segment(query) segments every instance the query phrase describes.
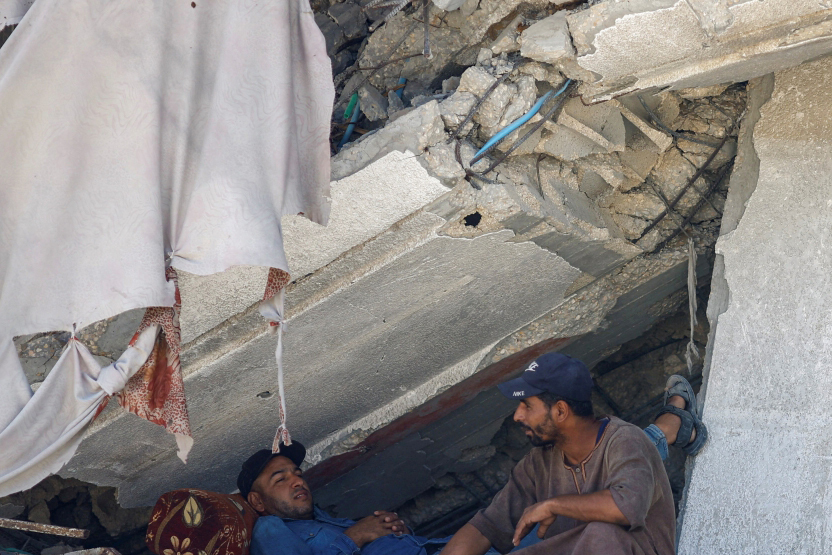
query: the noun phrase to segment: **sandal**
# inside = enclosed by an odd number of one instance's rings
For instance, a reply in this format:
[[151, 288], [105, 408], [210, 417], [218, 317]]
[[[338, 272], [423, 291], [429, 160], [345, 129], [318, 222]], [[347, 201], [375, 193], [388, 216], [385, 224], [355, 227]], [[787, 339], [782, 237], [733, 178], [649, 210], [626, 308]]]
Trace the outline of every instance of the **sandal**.
[[[707, 441], [708, 433], [705, 424], [701, 421], [693, 388], [683, 376], [673, 375], [668, 379], [664, 396], [664, 405], [656, 416], [668, 413], [673, 414], [680, 418], [681, 424], [676, 440], [673, 445], [681, 448], [687, 455], [692, 456], [696, 455]], [[677, 394], [685, 400], [686, 405], [685, 409], [680, 409], [671, 405], [666, 404], [668, 399]], [[697, 436], [691, 441], [691, 436], [694, 428]]]

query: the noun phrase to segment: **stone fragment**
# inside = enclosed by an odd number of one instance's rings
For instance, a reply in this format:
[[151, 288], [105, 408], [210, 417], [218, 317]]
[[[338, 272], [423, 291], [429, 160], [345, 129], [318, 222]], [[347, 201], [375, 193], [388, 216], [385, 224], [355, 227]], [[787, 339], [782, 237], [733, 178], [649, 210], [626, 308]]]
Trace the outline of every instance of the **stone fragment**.
[[460, 83], [460, 76], [452, 76], [447, 79], [443, 80], [442, 85], [442, 92], [447, 93], [455, 91], [459, 87]]
[[545, 153], [563, 160], [573, 161], [591, 154], [603, 152], [604, 149], [585, 136], [562, 125], [547, 121], [544, 125], [548, 133], [543, 136], [541, 142], [535, 147], [535, 152]]
[[326, 42], [327, 53], [331, 56], [335, 55], [337, 49], [347, 41], [343, 31], [328, 15], [321, 13], [316, 13], [314, 16], [315, 21], [324, 37]]
[[477, 57], [477, 65], [484, 65], [491, 61], [494, 53], [490, 49], [484, 48], [479, 50]]
[[557, 122], [583, 134], [597, 144], [609, 151], [624, 151], [626, 134], [621, 112], [613, 105], [607, 102], [591, 105], [584, 105], [580, 98], [572, 98], [565, 103]]
[[50, 518], [51, 516], [50, 511], [45, 501], [41, 500], [36, 504], [29, 508], [27, 519], [28, 521], [44, 524], [51, 524]]
[[108, 487], [94, 487], [89, 489], [92, 502], [92, 511], [110, 536], [116, 536], [139, 529], [147, 525], [152, 512], [152, 507], [147, 507], [128, 509], [120, 508], [116, 500], [116, 488]]
[[[504, 114], [513, 97], [517, 94], [517, 86], [504, 81], [490, 94], [480, 106], [474, 116], [474, 120], [481, 124], [484, 128], [492, 128], [499, 127]], [[487, 133], [490, 138], [498, 129], [494, 129], [493, 132]]]
[[515, 83], [517, 93], [511, 98], [510, 102], [503, 115], [499, 124], [501, 127], [505, 127], [527, 113], [535, 102], [537, 94], [537, 88], [534, 78], [527, 76], [521, 76]]
[[352, 39], [366, 35], [368, 30], [367, 25], [367, 19], [365, 13], [358, 4], [347, 2], [340, 2], [332, 5], [328, 11], [329, 16], [334, 20], [341, 29], [344, 34], [346, 39]]
[[[672, 148], [662, 154], [658, 163], [653, 171], [653, 179], [658, 187], [664, 194], [668, 198], [673, 198], [679, 193], [696, 171], [696, 168], [683, 155], [681, 151], [677, 148]], [[698, 185], [702, 188], [703, 182], [701, 177], [698, 181]], [[684, 198], [682, 204], [685, 204]]]
[[[471, 92], [457, 90], [457, 91], [439, 104], [439, 108], [442, 119], [449, 130], [455, 131], [465, 118], [477, 101], [477, 97]], [[470, 122], [463, 131], [467, 132], [474, 125]]]
[[565, 15], [561, 11], [555, 14], [537, 22], [524, 31], [520, 37], [521, 55], [530, 59], [551, 64], [558, 64], [563, 58], [575, 58], [575, 51], [570, 36]]
[[623, 164], [633, 170], [642, 180], [646, 179], [657, 163], [659, 158], [659, 154], [651, 141], [639, 133], [636, 139], [628, 143], [627, 147], [624, 151], [619, 153], [619, 158]]
[[388, 107], [387, 109], [388, 117], [390, 117], [397, 112], [402, 110], [405, 108], [403, 100], [399, 97], [396, 91], [390, 91], [387, 96]]
[[618, 108], [622, 116], [632, 123], [662, 151], [666, 150], [672, 145], [673, 141], [671, 136], [650, 126], [648, 123], [628, 109], [617, 99], [613, 99], [608, 102]]
[[455, 143], [451, 142], [438, 144], [429, 148], [425, 152], [424, 157], [430, 168], [432, 173], [441, 179], [457, 179], [465, 177], [465, 171], [455, 158]]
[[10, 518], [14, 519], [23, 514], [25, 510], [25, 506], [15, 503], [0, 503], [0, 518]]
[[366, 84], [359, 89], [359, 99], [361, 111], [371, 121], [376, 121], [387, 118], [388, 112], [388, 101], [376, 88], [368, 84]]
[[510, 53], [520, 50], [519, 35], [518, 27], [525, 21], [523, 15], [518, 15], [500, 32], [492, 44], [491, 49], [494, 54]]
[[453, 11], [458, 9], [462, 7], [466, 0], [432, 0], [434, 4], [441, 9], [447, 12]]
[[[679, 138], [677, 145], [687, 159], [698, 168], [702, 166], [715, 149], [714, 146], [705, 145]], [[720, 168], [733, 159], [737, 151], [737, 145], [735, 139], [728, 139], [722, 147], [709, 166], [710, 171]]]
[[460, 79], [460, 83], [456, 92], [471, 92], [480, 98], [492, 84], [496, 81], [495, 77], [482, 68], [474, 66], [465, 70]]
[[675, 92], [669, 91], [665, 91], [659, 95], [660, 102], [655, 109], [657, 115], [663, 123], [673, 130], [674, 127], [674, 123], [680, 114], [680, 105], [681, 99]]

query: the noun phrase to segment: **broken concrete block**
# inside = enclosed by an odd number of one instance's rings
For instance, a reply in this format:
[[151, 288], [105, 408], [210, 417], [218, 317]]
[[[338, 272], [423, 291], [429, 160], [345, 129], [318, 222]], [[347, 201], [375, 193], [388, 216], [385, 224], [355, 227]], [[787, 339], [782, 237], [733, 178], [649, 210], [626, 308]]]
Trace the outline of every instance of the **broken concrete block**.
[[571, 39], [565, 15], [561, 11], [555, 14], [537, 22], [524, 31], [520, 37], [521, 55], [530, 59], [551, 64], [557, 64], [564, 58], [574, 58], [575, 52]]
[[[477, 97], [471, 92], [458, 90], [439, 104], [440, 113], [446, 127], [454, 132], [466, 117], [477, 101]], [[469, 123], [466, 129], [460, 131], [465, 132], [470, 130], [474, 123]]]
[[[481, 124], [485, 128], [499, 128], [503, 115], [512, 99], [516, 95], [518, 90], [516, 85], [505, 82], [499, 85], [482, 103], [474, 116], [474, 120]], [[488, 132], [489, 137], [493, 135], [498, 129], [493, 129]]]
[[343, 30], [329, 17], [325, 14], [321, 13], [315, 13], [314, 19], [325, 39], [326, 43], [327, 52], [329, 56], [334, 56], [337, 50], [346, 40]]
[[595, 3], [566, 17], [577, 54], [577, 63], [584, 69], [594, 73], [595, 77], [582, 92], [588, 97], [606, 99], [635, 90], [662, 88], [682, 89], [743, 81], [792, 66], [832, 51], [832, 25], [817, 23], [830, 15], [829, 2], [785, 0], [743, 1], [616, 0]]
[[[678, 148], [672, 148], [661, 155], [660, 159], [653, 171], [653, 179], [658, 187], [669, 200], [675, 197], [682, 189], [690, 178], [696, 173], [697, 169], [682, 153]], [[700, 177], [698, 184], [700, 188], [706, 186]], [[682, 204], [686, 204], [685, 199], [683, 199]]]
[[517, 93], [511, 99], [499, 123], [500, 127], [505, 127], [527, 113], [535, 102], [537, 94], [537, 88], [534, 78], [527, 76], [521, 76], [515, 83]]
[[453, 76], [449, 78], [442, 81], [442, 92], [447, 93], [455, 91], [459, 87], [460, 81], [460, 76]]
[[480, 98], [497, 79], [481, 67], [474, 66], [465, 70], [460, 79], [460, 83], [456, 92], [471, 92]]
[[666, 150], [672, 145], [673, 141], [671, 136], [654, 128], [641, 118], [626, 107], [617, 99], [613, 99], [608, 102], [618, 108], [622, 116], [628, 120], [634, 125], [662, 151]]
[[358, 4], [348, 2], [334, 3], [328, 10], [329, 16], [334, 20], [341, 29], [348, 40], [366, 35], [368, 30], [367, 23], [367, 19], [365, 13]]
[[680, 114], [680, 108], [681, 98], [677, 93], [670, 91], [666, 91], [658, 95], [660, 100], [658, 105], [655, 109], [656, 114], [663, 123], [673, 130], [674, 127], [674, 123]]
[[457, 162], [455, 155], [455, 143], [449, 142], [435, 145], [426, 150], [424, 156], [425, 160], [430, 167], [431, 172], [441, 179], [459, 179], [465, 177], [465, 171], [461, 165]]
[[434, 4], [441, 9], [447, 12], [453, 11], [458, 9], [462, 7], [466, 0], [432, 0]]
[[359, 89], [359, 97], [361, 112], [371, 121], [376, 121], [387, 118], [388, 114], [388, 101], [376, 88], [368, 84], [366, 84]]
[[619, 158], [623, 164], [633, 170], [642, 180], [646, 179], [657, 163], [659, 158], [659, 154], [655, 148], [649, 148], [653, 145], [647, 138], [640, 134], [632, 142], [628, 142], [628, 148], [618, 154]]
[[525, 21], [523, 15], [518, 15], [502, 30], [494, 41], [491, 46], [491, 51], [495, 54], [510, 53], [520, 50], [519, 35], [518, 27]]
[[563, 160], [573, 161], [591, 154], [606, 151], [602, 147], [582, 134], [562, 125], [547, 121], [544, 125], [548, 133], [543, 135], [541, 142], [535, 147], [535, 152], [544, 153]]
[[388, 117], [390, 117], [397, 112], [405, 109], [404, 102], [398, 95], [395, 91], [390, 91], [387, 96], [388, 107], [387, 109]]
[[609, 103], [602, 103], [588, 106], [583, 104], [580, 98], [572, 98], [565, 103], [557, 122], [583, 134], [610, 152], [624, 150], [626, 133], [621, 112], [613, 105]]
[[480, 66], [488, 64], [492, 59], [494, 53], [489, 49], [485, 48], [481, 48], [478, 53], [477, 58], [476, 64]]
[[394, 150], [412, 152], [420, 155], [425, 149], [445, 140], [445, 130], [437, 101], [430, 101], [398, 118], [371, 135], [347, 144], [331, 161], [332, 180], [341, 179], [358, 171]]

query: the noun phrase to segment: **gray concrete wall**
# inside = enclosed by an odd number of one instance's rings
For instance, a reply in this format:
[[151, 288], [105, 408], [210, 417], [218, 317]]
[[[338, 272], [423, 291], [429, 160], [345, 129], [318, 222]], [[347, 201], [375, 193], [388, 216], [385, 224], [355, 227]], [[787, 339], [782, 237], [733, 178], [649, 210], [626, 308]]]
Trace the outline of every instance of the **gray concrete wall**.
[[724, 274], [729, 290], [727, 310], [721, 315], [713, 343], [705, 415], [712, 437], [694, 465], [679, 547], [680, 554], [829, 553], [832, 548], [830, 474], [832, 467], [832, 417], [827, 396], [832, 383], [830, 334], [832, 330], [832, 192], [832, 116], [832, 59], [825, 58], [777, 73], [771, 98], [763, 107], [752, 139], [759, 161], [759, 179], [735, 230], [722, 237], [716, 246], [724, 261]]

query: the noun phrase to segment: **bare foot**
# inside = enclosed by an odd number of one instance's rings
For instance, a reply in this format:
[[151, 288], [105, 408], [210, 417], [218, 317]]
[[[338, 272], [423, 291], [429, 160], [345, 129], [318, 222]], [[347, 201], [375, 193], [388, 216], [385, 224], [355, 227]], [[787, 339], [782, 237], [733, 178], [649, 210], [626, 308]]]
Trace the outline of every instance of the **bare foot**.
[[[678, 432], [681, 426], [681, 420], [678, 416], [668, 413], [660, 415], [655, 421], [654, 424], [661, 429], [667, 440], [669, 446], [676, 442]], [[686, 403], [683, 397], [676, 395], [667, 400], [667, 404], [682, 409], [686, 409]], [[690, 441], [692, 442], [696, 435], [695, 428], [691, 434]]]

